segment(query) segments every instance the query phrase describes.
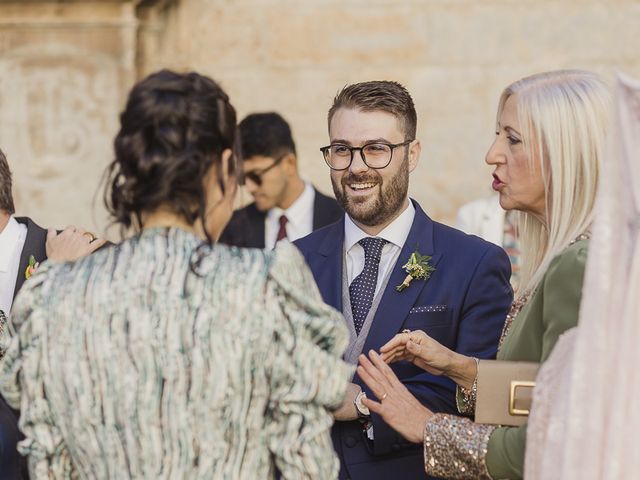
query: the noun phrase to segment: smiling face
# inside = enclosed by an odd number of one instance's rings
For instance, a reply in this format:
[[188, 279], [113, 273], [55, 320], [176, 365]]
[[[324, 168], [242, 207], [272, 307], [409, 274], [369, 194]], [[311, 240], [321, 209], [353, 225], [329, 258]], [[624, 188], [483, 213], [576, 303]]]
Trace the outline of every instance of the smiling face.
[[[331, 177], [334, 193], [338, 201], [354, 222], [367, 233], [376, 234], [393, 221], [406, 208], [409, 175], [416, 167], [421, 147], [417, 140], [408, 145], [394, 149], [392, 159], [389, 165], [382, 169], [371, 169], [365, 164], [359, 151], [354, 152], [352, 163], [348, 169], [339, 171], [331, 170]], [[397, 144], [406, 141], [405, 134], [398, 119], [392, 114], [379, 110], [367, 111], [351, 108], [340, 108], [334, 113], [329, 126], [330, 143], [339, 143], [354, 147], [360, 147], [367, 143], [378, 142]]]
[[521, 127], [518, 119], [517, 96], [512, 94], [506, 101], [500, 114], [495, 139], [486, 155], [486, 163], [494, 167], [492, 188], [500, 193], [500, 204], [504, 210], [517, 210], [531, 213], [542, 219], [545, 219], [545, 187], [540, 160], [536, 158], [529, 162], [528, 154], [524, 147]]

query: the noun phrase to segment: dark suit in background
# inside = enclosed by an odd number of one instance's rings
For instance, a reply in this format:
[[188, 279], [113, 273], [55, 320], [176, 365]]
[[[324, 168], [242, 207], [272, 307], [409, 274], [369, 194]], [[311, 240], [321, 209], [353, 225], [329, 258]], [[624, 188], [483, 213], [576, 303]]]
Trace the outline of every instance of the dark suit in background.
[[[265, 221], [267, 213], [262, 211], [258, 210], [255, 203], [251, 204], [241, 209], [235, 211], [229, 223], [223, 232], [220, 238], [221, 243], [247, 248], [265, 248]], [[315, 188], [315, 196], [313, 208], [313, 231], [321, 228], [338, 220], [344, 213], [336, 200], [321, 193]]]
[[26, 279], [25, 272], [28, 265], [30, 256], [33, 255], [37, 263], [47, 259], [45, 246], [47, 235], [47, 230], [39, 226], [28, 217], [14, 217], [17, 222], [27, 227], [27, 234], [24, 245], [22, 250], [14, 294], [14, 299]]

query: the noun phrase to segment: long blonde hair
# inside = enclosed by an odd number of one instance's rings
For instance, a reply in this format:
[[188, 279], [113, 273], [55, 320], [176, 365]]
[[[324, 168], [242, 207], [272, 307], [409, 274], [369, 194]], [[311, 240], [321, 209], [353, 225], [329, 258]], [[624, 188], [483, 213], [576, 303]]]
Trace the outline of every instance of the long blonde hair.
[[543, 220], [527, 212], [520, 212], [519, 227], [519, 237], [522, 253], [521, 278], [517, 294], [521, 296], [532, 292], [537, 286], [552, 259], [568, 246], [572, 240], [589, 229], [592, 222], [594, 205], [605, 138], [610, 104], [610, 91], [603, 79], [595, 73], [578, 70], [560, 70], [528, 76], [509, 85], [502, 93], [498, 109], [498, 118], [509, 96], [515, 95], [519, 122], [522, 130], [523, 144], [531, 167], [535, 161], [540, 161], [545, 187], [545, 216]]

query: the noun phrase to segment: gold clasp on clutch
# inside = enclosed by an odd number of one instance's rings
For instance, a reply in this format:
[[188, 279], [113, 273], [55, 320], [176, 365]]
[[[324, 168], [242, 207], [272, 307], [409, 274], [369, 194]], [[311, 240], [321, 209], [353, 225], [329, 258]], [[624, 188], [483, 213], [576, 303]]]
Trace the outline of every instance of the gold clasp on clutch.
[[529, 409], [519, 409], [515, 408], [516, 394], [516, 388], [532, 388], [536, 386], [536, 382], [530, 381], [521, 381], [513, 380], [510, 384], [509, 410], [509, 414], [515, 416], [527, 416], [529, 413]]

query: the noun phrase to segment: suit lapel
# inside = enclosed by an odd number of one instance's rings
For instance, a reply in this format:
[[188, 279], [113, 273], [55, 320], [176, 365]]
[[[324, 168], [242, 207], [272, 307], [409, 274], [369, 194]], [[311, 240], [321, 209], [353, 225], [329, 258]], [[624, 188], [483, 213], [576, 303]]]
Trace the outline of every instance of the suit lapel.
[[331, 203], [333, 202], [314, 188], [315, 192], [313, 211], [313, 230], [316, 230], [331, 223], [335, 220]]
[[401, 284], [407, 275], [402, 267], [407, 261], [412, 253], [417, 249], [421, 254], [432, 256], [431, 265], [436, 266], [442, 255], [434, 252], [433, 237], [433, 222], [424, 212], [418, 204], [414, 202], [416, 212], [411, 229], [392, 272], [377, 311], [372, 322], [371, 328], [363, 349], [363, 354], [372, 349], [377, 349], [399, 332], [401, 327], [418, 297], [429, 282], [429, 280], [413, 280], [409, 287], [400, 292], [396, 291], [396, 286]]
[[27, 226], [27, 233], [24, 245], [21, 254], [14, 293], [14, 299], [25, 280], [25, 272], [28, 265], [30, 256], [33, 255], [36, 261], [39, 262], [46, 260], [46, 251], [45, 247], [47, 231], [36, 224], [28, 217], [15, 217], [17, 222]]
[[333, 223], [344, 217], [344, 212], [335, 199], [332, 198], [323, 194], [314, 188], [315, 193], [313, 209], [313, 225], [312, 227], [314, 231]]
[[253, 222], [253, 230], [251, 233], [252, 245], [249, 247], [258, 248], [265, 248], [266, 243], [265, 238], [265, 229], [266, 215], [262, 214], [259, 218], [257, 222]]
[[313, 225], [312, 227], [314, 231], [318, 229], [323, 225], [325, 225], [323, 215], [323, 210], [320, 204], [321, 198], [321, 194], [314, 187], [315, 197], [314, 195], [313, 216]]
[[342, 286], [343, 264], [344, 221], [339, 221], [326, 228], [330, 229], [325, 235], [317, 250], [318, 256], [316, 261], [321, 262], [313, 269], [316, 273], [316, 281], [320, 289], [324, 294], [324, 301], [338, 310], [342, 312]]
[[246, 240], [245, 246], [249, 248], [265, 248], [265, 232], [266, 212], [261, 212], [256, 208], [255, 204], [252, 204], [247, 207], [246, 211], [248, 219], [247, 226], [248, 232], [244, 233]]

